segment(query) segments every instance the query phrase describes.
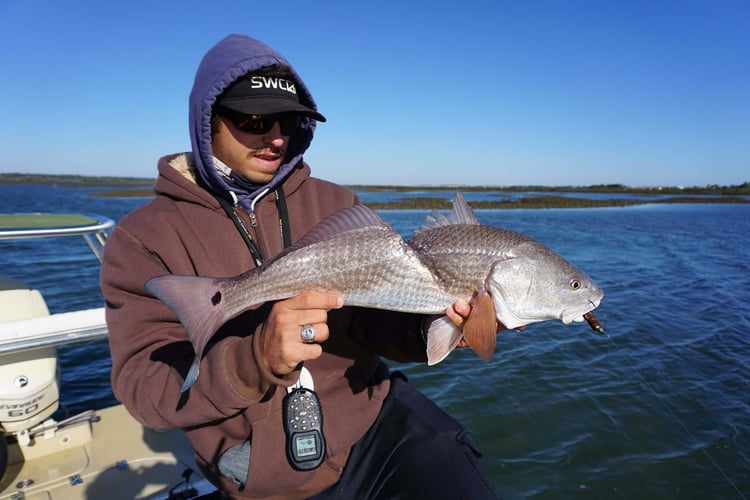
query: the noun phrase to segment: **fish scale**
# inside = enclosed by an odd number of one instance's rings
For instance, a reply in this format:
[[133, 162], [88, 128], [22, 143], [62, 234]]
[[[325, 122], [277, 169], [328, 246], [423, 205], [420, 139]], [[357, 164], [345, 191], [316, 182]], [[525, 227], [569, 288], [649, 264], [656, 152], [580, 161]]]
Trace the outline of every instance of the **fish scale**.
[[297, 295], [306, 291], [334, 292], [342, 295], [347, 305], [360, 306], [428, 314], [441, 313], [455, 298], [441, 289], [434, 275], [395, 231], [379, 228], [366, 228], [341, 234], [338, 238], [308, 245], [221, 284], [219, 288], [224, 298], [224, 308], [230, 318], [256, 305]]
[[499, 259], [507, 258], [508, 253], [512, 247], [530, 239], [522, 235], [497, 228], [478, 225], [460, 224], [429, 229], [418, 233], [409, 243], [439, 278], [443, 287], [455, 294], [466, 295], [485, 288], [484, 281], [491, 271], [493, 263]]

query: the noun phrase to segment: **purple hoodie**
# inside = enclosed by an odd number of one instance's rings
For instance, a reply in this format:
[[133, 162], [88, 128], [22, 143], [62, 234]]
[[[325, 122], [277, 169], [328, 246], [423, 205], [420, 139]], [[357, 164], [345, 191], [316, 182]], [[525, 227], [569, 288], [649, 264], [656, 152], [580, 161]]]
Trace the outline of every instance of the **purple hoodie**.
[[195, 164], [201, 183], [211, 191], [233, 203], [230, 191], [235, 193], [239, 205], [249, 211], [252, 198], [263, 189], [273, 190], [296, 166], [300, 165], [304, 153], [311, 143], [317, 121], [304, 116], [298, 128], [291, 136], [284, 160], [273, 179], [265, 186], [257, 186], [234, 172], [229, 180], [220, 176], [214, 167], [211, 145], [211, 122], [212, 108], [217, 98], [236, 80], [249, 72], [271, 65], [280, 64], [288, 68], [294, 76], [300, 103], [317, 111], [317, 107], [308, 89], [300, 77], [282, 55], [258, 40], [242, 35], [230, 35], [220, 41], [206, 53], [197, 70], [189, 101], [189, 117], [191, 141]]

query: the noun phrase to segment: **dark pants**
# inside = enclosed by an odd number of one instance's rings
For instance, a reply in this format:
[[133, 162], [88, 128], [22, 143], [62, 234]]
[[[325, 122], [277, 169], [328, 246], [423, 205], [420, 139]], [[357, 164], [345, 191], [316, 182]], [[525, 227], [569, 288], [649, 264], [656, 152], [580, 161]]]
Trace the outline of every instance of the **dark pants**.
[[397, 372], [392, 375], [392, 385], [380, 414], [368, 433], [354, 446], [340, 481], [329, 489], [315, 496], [310, 500], [393, 499], [451, 499], [483, 500], [497, 498], [479, 467], [478, 460], [480, 454], [468, 432], [457, 422], [407, 382], [403, 374]]

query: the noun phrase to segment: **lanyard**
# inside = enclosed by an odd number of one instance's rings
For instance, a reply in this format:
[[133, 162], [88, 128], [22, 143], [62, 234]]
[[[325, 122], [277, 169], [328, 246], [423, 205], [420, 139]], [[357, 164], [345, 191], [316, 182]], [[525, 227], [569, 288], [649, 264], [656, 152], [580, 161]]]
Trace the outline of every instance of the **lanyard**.
[[[289, 388], [283, 400], [283, 420], [286, 438], [287, 457], [292, 467], [298, 470], [311, 470], [320, 466], [325, 457], [326, 445], [322, 425], [322, 412], [319, 399], [313, 389], [314, 385], [312, 375], [303, 365], [300, 370], [300, 376], [296, 384]], [[263, 258], [259, 248], [235, 210], [226, 199], [216, 196], [220, 204], [242, 236], [257, 266], [263, 264]], [[291, 242], [287, 207], [284, 192], [280, 187], [275, 190], [280, 235], [284, 248], [290, 247]], [[296, 423], [310, 421], [301, 431]], [[252, 220], [255, 213], [251, 210], [250, 215]]]
[[[251, 234], [235, 210], [224, 197], [214, 195], [241, 235], [256, 265], [259, 266], [263, 263], [264, 259], [259, 247], [253, 239]], [[279, 216], [279, 225], [280, 235], [284, 248], [291, 246], [291, 239], [285, 195], [280, 187], [275, 190], [276, 195], [277, 209]]]

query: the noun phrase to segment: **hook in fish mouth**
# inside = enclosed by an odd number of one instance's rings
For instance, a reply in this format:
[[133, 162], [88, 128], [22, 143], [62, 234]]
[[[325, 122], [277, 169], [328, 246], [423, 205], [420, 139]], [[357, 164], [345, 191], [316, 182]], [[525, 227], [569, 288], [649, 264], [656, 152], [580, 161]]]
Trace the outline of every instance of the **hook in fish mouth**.
[[598, 320], [594, 314], [592, 310], [583, 315], [583, 317], [594, 331], [600, 334], [606, 334], [606, 332], [600, 324]]

